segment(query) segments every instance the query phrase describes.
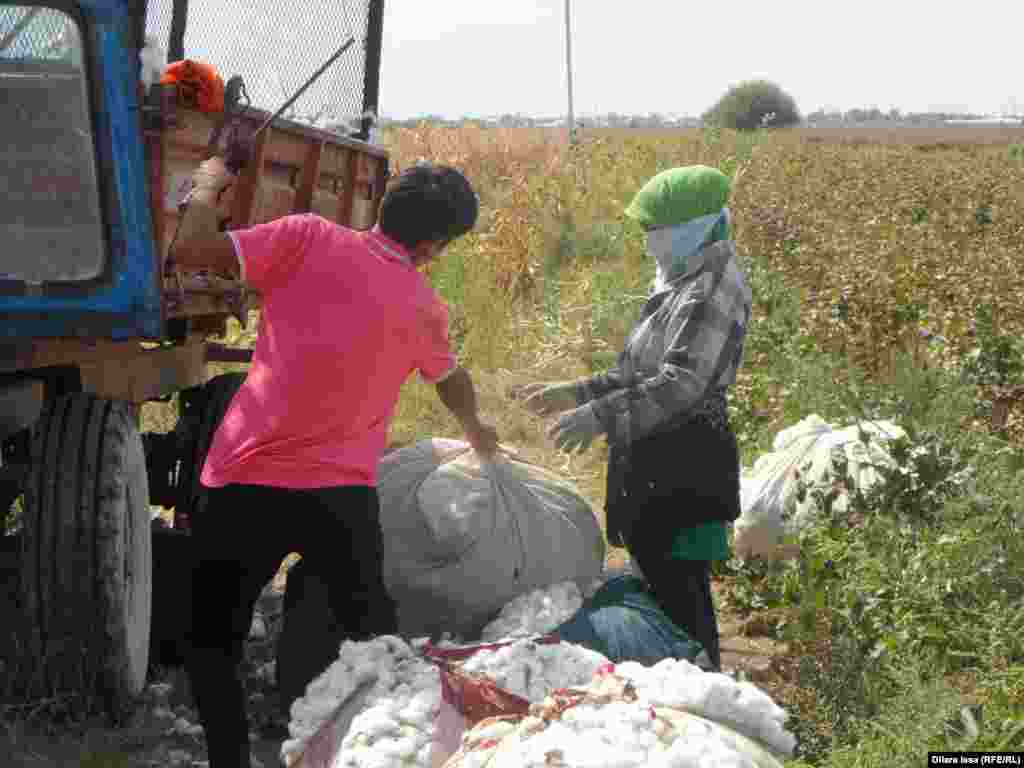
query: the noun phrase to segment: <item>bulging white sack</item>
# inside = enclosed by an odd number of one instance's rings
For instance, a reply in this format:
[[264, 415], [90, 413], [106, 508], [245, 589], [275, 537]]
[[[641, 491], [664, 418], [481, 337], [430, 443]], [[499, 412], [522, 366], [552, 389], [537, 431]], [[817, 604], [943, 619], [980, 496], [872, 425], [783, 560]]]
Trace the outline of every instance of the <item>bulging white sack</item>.
[[[834, 459], [844, 455], [848, 463], [848, 472], [856, 488], [865, 491], [882, 479], [875, 466], [892, 466], [892, 459], [886, 448], [886, 442], [906, 436], [902, 429], [890, 421], [862, 422], [843, 428], [828, 423], [815, 414], [776, 434], [772, 451], [759, 457], [751, 470], [745, 471], [741, 481], [741, 517], [734, 522], [734, 549], [738, 557], [772, 556], [785, 537], [799, 532], [815, 512], [815, 501], [809, 494], [801, 501], [796, 497], [799, 479], [811, 485], [821, 482], [827, 472], [831, 472]], [[836, 500], [833, 508], [841, 512], [848, 505], [848, 495], [843, 491]], [[866, 446], [860, 439], [861, 430], [870, 437]]]
[[167, 54], [160, 46], [156, 37], [146, 36], [144, 48], [140, 52], [140, 80], [144, 85], [147, 93], [154, 84], [160, 81], [166, 68]]
[[400, 635], [410, 637], [452, 635], [473, 639], [512, 599], [532, 591], [572, 580], [582, 592], [602, 574], [605, 552], [604, 540], [593, 509], [572, 485], [543, 469], [502, 451], [492, 462], [483, 462], [466, 442], [443, 439], [428, 439], [385, 455], [380, 462], [378, 479], [384, 546], [384, 580], [397, 605]]

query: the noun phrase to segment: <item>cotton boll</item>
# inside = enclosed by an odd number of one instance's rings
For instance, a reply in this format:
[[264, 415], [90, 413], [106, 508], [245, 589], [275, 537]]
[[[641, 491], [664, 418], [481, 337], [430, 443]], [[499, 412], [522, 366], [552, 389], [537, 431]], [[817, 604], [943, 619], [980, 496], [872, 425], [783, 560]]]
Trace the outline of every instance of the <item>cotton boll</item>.
[[633, 681], [638, 684], [644, 681], [647, 677], [648, 669], [636, 662], [630, 661], [626, 661], [616, 665], [615, 669], [616, 673]]
[[[352, 722], [349, 735], [353, 744], [367, 739], [366, 732], [378, 739], [385, 733], [397, 732], [401, 713], [413, 696], [411, 681], [423, 676], [427, 663], [414, 658], [410, 647], [398, 638], [385, 637], [362, 643], [347, 641], [340, 647], [338, 660], [308, 688], [306, 696], [293, 703], [289, 728], [290, 741], [286, 748], [292, 753], [302, 750], [310, 737], [358, 690], [367, 685], [371, 685], [364, 702], [365, 708]], [[429, 713], [419, 711], [411, 714], [421, 719], [428, 719]], [[402, 691], [399, 697], [388, 693], [397, 689]], [[434, 679], [438, 680], [435, 668]]]
[[157, 39], [152, 36], [146, 36], [145, 45], [140, 54], [140, 78], [147, 91], [160, 80], [165, 69], [167, 56], [166, 52], [162, 50]]
[[287, 765], [294, 761], [294, 760], [302, 750], [301, 743], [299, 739], [288, 739], [283, 742], [280, 753], [283, 763]]
[[515, 730], [515, 725], [507, 721], [501, 721], [487, 725], [487, 727], [473, 731], [473, 737], [475, 741], [499, 740]]
[[539, 700], [557, 688], [583, 685], [589, 682], [598, 668], [607, 662], [606, 658], [594, 652], [567, 644], [541, 645], [527, 641], [520, 641], [495, 651], [482, 651], [465, 662], [463, 668], [467, 673], [485, 675], [506, 690], [532, 700]]
[[431, 757], [433, 750], [433, 744], [429, 742], [420, 747], [415, 756], [415, 764], [424, 768], [426, 768], [431, 765]]
[[492, 764], [493, 750], [479, 750], [467, 754], [463, 764], [463, 768], [498, 768]]
[[666, 751], [656, 755], [649, 763], [650, 768], [700, 768], [701, 748], [697, 745], [680, 738]]
[[419, 725], [424, 724], [427, 719], [435, 715], [439, 709], [441, 696], [437, 695], [437, 702], [433, 701], [423, 694], [416, 694], [397, 714], [399, 721], [412, 724]]
[[494, 642], [499, 640], [548, 634], [574, 615], [582, 607], [583, 597], [576, 583], [571, 581], [557, 584], [519, 596], [507, 604], [495, 619], [484, 628], [482, 635], [483, 642]]
[[561, 721], [563, 724], [581, 729], [599, 727], [604, 723], [605, 717], [601, 711], [591, 706], [581, 705], [571, 709], [564, 714]]
[[[646, 751], [623, 743], [619, 738], [615, 747], [610, 748], [591, 732], [579, 734], [561, 722], [552, 724], [542, 733], [522, 743], [495, 762], [496, 766], [544, 766], [548, 764], [547, 754], [556, 750], [563, 754], [565, 762], [581, 768], [634, 768], [646, 764]], [[606, 728], [613, 724], [605, 721]]]
[[354, 732], [365, 735], [371, 740], [375, 740], [398, 731], [399, 725], [388, 713], [385, 707], [375, 707], [358, 718], [359, 724], [358, 732], [354, 721], [351, 733]]
[[401, 764], [399, 760], [374, 750], [364, 750], [357, 755], [353, 765], [363, 768], [400, 768]]
[[374, 745], [374, 751], [393, 760], [400, 762], [405, 759], [414, 756], [419, 746], [416, 739], [408, 736], [405, 736], [397, 739], [383, 739]]
[[327, 696], [318, 698], [308, 698], [296, 701], [292, 708], [292, 719], [302, 722], [321, 722], [330, 716], [343, 701], [333, 696]]

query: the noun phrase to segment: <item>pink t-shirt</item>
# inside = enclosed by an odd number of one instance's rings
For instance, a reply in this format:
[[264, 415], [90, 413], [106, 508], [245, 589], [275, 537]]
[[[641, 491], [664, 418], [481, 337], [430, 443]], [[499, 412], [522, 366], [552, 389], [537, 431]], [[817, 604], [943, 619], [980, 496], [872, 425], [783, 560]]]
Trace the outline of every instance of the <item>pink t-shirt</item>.
[[448, 339], [447, 308], [423, 275], [413, 267], [407, 250], [378, 231], [357, 233], [313, 214], [297, 214], [231, 233], [246, 283], [263, 295], [258, 337], [247, 379], [232, 401], [214, 437], [200, 479], [210, 488], [237, 483], [299, 488], [376, 484], [378, 461], [383, 451], [401, 386], [414, 370], [432, 384], [442, 380], [458, 365]]

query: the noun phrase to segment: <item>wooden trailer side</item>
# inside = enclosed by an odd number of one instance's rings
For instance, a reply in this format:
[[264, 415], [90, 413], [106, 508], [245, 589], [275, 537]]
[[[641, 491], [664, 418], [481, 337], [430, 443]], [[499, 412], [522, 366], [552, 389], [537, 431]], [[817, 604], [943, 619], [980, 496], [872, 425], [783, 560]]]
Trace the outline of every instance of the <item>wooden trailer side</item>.
[[[292, 213], [312, 212], [345, 226], [363, 230], [373, 227], [388, 175], [388, 155], [382, 148], [281, 119], [257, 138], [252, 161], [222, 200], [222, 210], [230, 217], [229, 228], [234, 229], [267, 222]], [[146, 130], [155, 233], [164, 262], [179, 222], [178, 204], [188, 189], [194, 168], [209, 155], [208, 142], [220, 116], [179, 108], [175, 102], [172, 91], [150, 99], [161, 107], [159, 115]], [[170, 275], [164, 278], [168, 318], [230, 315], [234, 302], [232, 281]], [[268, 116], [263, 111], [249, 110], [240, 117], [251, 133]]]

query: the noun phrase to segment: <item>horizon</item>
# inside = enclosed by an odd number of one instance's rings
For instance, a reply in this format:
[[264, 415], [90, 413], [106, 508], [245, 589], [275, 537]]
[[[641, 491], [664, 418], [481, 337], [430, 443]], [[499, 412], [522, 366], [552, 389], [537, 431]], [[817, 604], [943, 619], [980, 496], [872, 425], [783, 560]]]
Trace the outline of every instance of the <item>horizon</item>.
[[[566, 114], [542, 114], [508, 113], [484, 115], [463, 115], [448, 117], [431, 113], [397, 117], [386, 114], [381, 115], [380, 119], [386, 121], [401, 122], [432, 117], [440, 117], [447, 121], [469, 120], [474, 121], [495, 121], [507, 117], [537, 121], [545, 121], [566, 120]], [[603, 118], [613, 115], [629, 119], [651, 117], [683, 121], [701, 121], [701, 115], [690, 115], [681, 113], [661, 112], [628, 113], [614, 112], [583, 114], [575, 112], [575, 120]], [[904, 112], [897, 109], [901, 118], [937, 116], [942, 115], [969, 115], [980, 120], [990, 121], [999, 120], [1024, 120], [1024, 112], [1015, 114], [1005, 113], [990, 114], [943, 112]], [[870, 111], [874, 107], [854, 107], [849, 110], [830, 112], [822, 110], [813, 110], [807, 113], [801, 113], [801, 120], [806, 120], [812, 115], [823, 113], [828, 117], [843, 116], [858, 110]], [[883, 112], [883, 120], [887, 113]]]

